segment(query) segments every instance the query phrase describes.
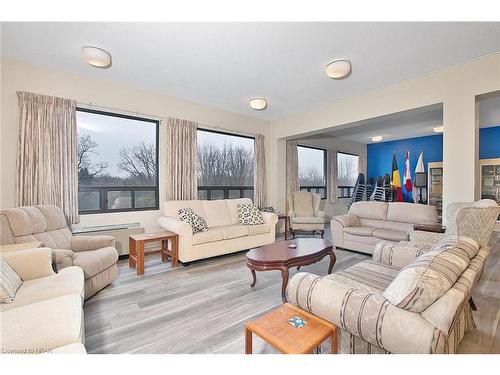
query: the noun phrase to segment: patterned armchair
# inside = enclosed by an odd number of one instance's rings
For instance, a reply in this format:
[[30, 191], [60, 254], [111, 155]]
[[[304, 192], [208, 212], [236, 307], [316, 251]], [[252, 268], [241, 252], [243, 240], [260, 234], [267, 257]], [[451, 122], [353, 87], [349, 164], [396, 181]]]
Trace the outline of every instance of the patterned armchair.
[[301, 191], [297, 191], [292, 193], [291, 193], [288, 199], [289, 203], [289, 209], [290, 225], [292, 236], [295, 236], [295, 232], [298, 231], [318, 232], [323, 239], [325, 225], [329, 220], [324, 211], [320, 211], [320, 204], [321, 198], [319, 194]]
[[[488, 242], [500, 209], [495, 203], [481, 201], [474, 204], [451, 204], [448, 211], [451, 217], [457, 218], [455, 224], [449, 224], [448, 230], [452, 233], [436, 238], [430, 243], [419, 238], [420, 242], [378, 243], [371, 260], [359, 263], [343, 271], [322, 277], [306, 273], [299, 273], [290, 280], [288, 290], [289, 300], [301, 308], [333, 323], [339, 327], [339, 353], [455, 353], [463, 337], [468, 330], [475, 328], [471, 307], [468, 302], [475, 286], [479, 280], [489, 251]], [[394, 300], [394, 296], [411, 286], [413, 290], [404, 299]], [[427, 299], [424, 305], [415, 304], [415, 299]], [[438, 274], [425, 275], [430, 271]], [[476, 237], [470, 239], [465, 234]], [[461, 223], [466, 219], [469, 224]], [[436, 266], [430, 266], [434, 261]]]

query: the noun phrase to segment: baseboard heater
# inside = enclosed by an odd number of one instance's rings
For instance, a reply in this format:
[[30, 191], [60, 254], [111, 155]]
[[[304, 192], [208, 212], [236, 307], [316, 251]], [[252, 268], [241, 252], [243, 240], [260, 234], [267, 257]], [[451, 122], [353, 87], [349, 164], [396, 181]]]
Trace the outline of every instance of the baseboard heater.
[[75, 228], [72, 229], [72, 233], [76, 235], [109, 235], [115, 237], [115, 246], [118, 251], [119, 255], [128, 255], [129, 247], [129, 236], [136, 234], [142, 234], [145, 232], [144, 228], [140, 226], [140, 223], [130, 223], [126, 224], [107, 225], [99, 226], [94, 226]]

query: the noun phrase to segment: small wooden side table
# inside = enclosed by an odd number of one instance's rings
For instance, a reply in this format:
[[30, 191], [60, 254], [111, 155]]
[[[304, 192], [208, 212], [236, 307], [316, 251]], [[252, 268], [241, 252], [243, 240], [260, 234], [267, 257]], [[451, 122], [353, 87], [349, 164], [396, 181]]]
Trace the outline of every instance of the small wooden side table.
[[285, 241], [288, 240], [289, 224], [289, 216], [285, 214], [278, 214], [278, 220], [284, 220], [284, 237]]
[[[165, 231], [161, 232], [148, 234], [141, 234], [131, 235], [129, 238], [129, 267], [132, 268], [137, 267], [137, 275], [144, 275], [144, 256], [152, 254], [161, 253], [162, 262], [166, 262], [169, 256], [171, 257], [172, 267], [176, 267], [178, 264], [178, 235], [169, 231]], [[144, 252], [144, 244], [151, 242], [161, 242], [161, 249]], [[171, 248], [169, 251], [168, 244], [169, 240], [171, 243]]]
[[[331, 353], [334, 354], [338, 352], [338, 331], [337, 326], [325, 320], [315, 316], [293, 305], [287, 303], [257, 319], [248, 323], [245, 328], [245, 354], [252, 354], [252, 334], [255, 334], [282, 353], [287, 354], [310, 354], [323, 343], [326, 339], [330, 338], [331, 342]], [[287, 321], [293, 317], [299, 317], [308, 323], [304, 327], [296, 328]]]
[[446, 228], [440, 224], [415, 224], [412, 228], [416, 231], [422, 231], [436, 233], [445, 233]]

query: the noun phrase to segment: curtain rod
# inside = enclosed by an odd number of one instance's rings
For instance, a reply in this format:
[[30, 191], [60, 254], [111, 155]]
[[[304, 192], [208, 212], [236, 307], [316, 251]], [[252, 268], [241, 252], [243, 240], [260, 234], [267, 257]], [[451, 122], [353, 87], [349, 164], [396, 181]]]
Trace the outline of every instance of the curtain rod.
[[[134, 115], [138, 117], [145, 117], [149, 118], [162, 120], [166, 120], [168, 117], [154, 115], [143, 113], [144, 112], [126, 110], [110, 107], [92, 104], [93, 103], [87, 103], [77, 102], [77, 107], [80, 107], [90, 109], [97, 109], [106, 110], [112, 112], [125, 114]], [[202, 129], [213, 130], [230, 133], [243, 136], [254, 137], [258, 133], [247, 133], [217, 126], [208, 125], [199, 123], [199, 127]]]

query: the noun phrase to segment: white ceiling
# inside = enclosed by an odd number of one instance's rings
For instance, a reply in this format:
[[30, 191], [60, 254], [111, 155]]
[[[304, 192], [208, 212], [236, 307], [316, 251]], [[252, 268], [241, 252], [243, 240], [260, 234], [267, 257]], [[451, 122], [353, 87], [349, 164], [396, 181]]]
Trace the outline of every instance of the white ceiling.
[[[429, 106], [351, 123], [340, 126], [305, 137], [300, 137], [300, 139], [319, 139], [327, 137], [334, 137], [367, 144], [374, 143], [371, 139], [374, 136], [383, 136], [383, 141], [387, 141], [417, 137], [431, 135], [435, 135], [434, 128], [443, 125], [443, 109], [442, 104], [438, 104]], [[500, 126], [500, 94], [479, 100], [479, 124], [480, 128], [496, 126]]]
[[[277, 119], [310, 109], [325, 103], [364, 92], [491, 53], [500, 51], [500, 23], [372, 23], [79, 23], [26, 23], [2, 23], [2, 52], [3, 56], [110, 80], [140, 88], [178, 97], [209, 106], [271, 120]], [[88, 44], [102, 47], [113, 54], [113, 67], [108, 70], [95, 69], [83, 63], [80, 57], [80, 48]], [[335, 57], [352, 59], [353, 73], [348, 79], [337, 81], [326, 78], [324, 66]], [[268, 97], [269, 105], [267, 111], [258, 112], [249, 110], [247, 100], [254, 96]]]

